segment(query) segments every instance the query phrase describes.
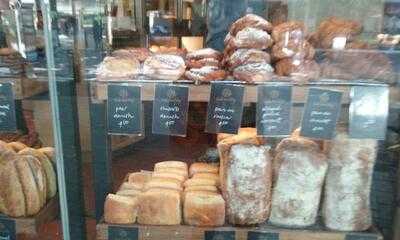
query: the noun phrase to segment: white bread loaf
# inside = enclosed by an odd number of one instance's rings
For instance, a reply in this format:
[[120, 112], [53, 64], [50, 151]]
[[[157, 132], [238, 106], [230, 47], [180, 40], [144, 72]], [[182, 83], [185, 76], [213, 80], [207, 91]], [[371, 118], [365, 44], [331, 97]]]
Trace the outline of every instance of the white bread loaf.
[[184, 222], [189, 225], [202, 227], [209, 226], [222, 226], [225, 221], [225, 202], [221, 195], [219, 194], [204, 192], [189, 192], [185, 194], [184, 201]]
[[128, 182], [136, 184], [139, 188], [141, 186], [142, 190], [143, 189], [146, 183], [151, 180], [152, 176], [152, 174], [151, 173], [141, 172], [135, 172], [128, 174], [128, 178], [127, 180]]
[[216, 181], [217, 186], [220, 186], [220, 183], [219, 174], [211, 173], [197, 173], [192, 176], [192, 179], [211, 179]]
[[194, 191], [206, 191], [218, 193], [218, 190], [216, 186], [211, 186], [204, 185], [200, 186], [189, 186], [185, 188], [185, 192]]
[[240, 130], [238, 135], [231, 135], [219, 136], [220, 141], [218, 144], [218, 148], [220, 155], [220, 174], [222, 194], [226, 202], [226, 213], [228, 222], [232, 224], [243, 225], [250, 225], [265, 222], [269, 216], [271, 199], [272, 169], [272, 159], [269, 153], [270, 147], [265, 145], [261, 139], [257, 138], [255, 129]]
[[215, 165], [211, 164], [203, 163], [197, 162], [199, 163], [195, 163], [191, 164], [190, 168], [189, 169], [189, 174], [191, 177], [195, 174], [198, 173], [209, 173], [218, 174], [219, 170], [219, 167]]
[[321, 151], [317, 143], [305, 138], [296, 136], [284, 139], [278, 144], [274, 161], [278, 170], [276, 184], [273, 189], [272, 202], [270, 221], [272, 224], [281, 225], [289, 227], [303, 227], [311, 225], [315, 223], [319, 207], [320, 198], [327, 167], [326, 157]]
[[154, 173], [170, 173], [182, 176], [185, 179], [189, 178], [188, 177], [188, 171], [181, 168], [165, 167], [160, 167], [156, 169], [155, 169]]
[[342, 231], [363, 231], [369, 229], [372, 224], [372, 220], [370, 206], [370, 196], [373, 168], [377, 154], [377, 141], [370, 139], [350, 139], [348, 135], [345, 131], [338, 131], [338, 133], [329, 146], [328, 157], [329, 166], [325, 186], [325, 194], [323, 204], [323, 219], [326, 226], [331, 229]]
[[119, 188], [118, 191], [127, 190], [133, 190], [142, 191], [144, 187], [143, 188], [142, 184], [138, 184], [130, 182], [123, 182]]
[[188, 179], [190, 180], [185, 181], [184, 185], [185, 187], [194, 186], [217, 186], [217, 181], [213, 179], [194, 178]]
[[159, 162], [155, 164], [154, 169], [155, 171], [161, 168], [177, 168], [182, 169], [186, 171], [188, 170], [188, 167], [186, 163], [181, 161], [162, 161], [164, 162]]
[[182, 212], [181, 195], [179, 191], [167, 189], [154, 188], [147, 191], [140, 195], [140, 204], [138, 216], [138, 224], [159, 225], [179, 225], [182, 220]]
[[152, 179], [146, 184], [145, 189], [146, 190], [153, 188], [162, 188], [174, 190], [179, 191], [183, 191], [183, 189], [182, 184], [174, 179]]
[[112, 194], [108, 194], [105, 202], [104, 211], [104, 218], [106, 223], [117, 224], [131, 224], [135, 223], [137, 217], [138, 207], [138, 198], [134, 198], [130, 197], [116, 195]]
[[116, 193], [116, 195], [124, 196], [133, 197], [140, 196], [138, 195], [142, 193], [143, 192], [138, 190], [132, 189], [124, 189], [126, 190], [121, 190]]
[[173, 173], [167, 172], [155, 172], [152, 174], [152, 178], [166, 178], [175, 179], [181, 182], [183, 182], [187, 179], [186, 178], [184, 175], [180, 174]]

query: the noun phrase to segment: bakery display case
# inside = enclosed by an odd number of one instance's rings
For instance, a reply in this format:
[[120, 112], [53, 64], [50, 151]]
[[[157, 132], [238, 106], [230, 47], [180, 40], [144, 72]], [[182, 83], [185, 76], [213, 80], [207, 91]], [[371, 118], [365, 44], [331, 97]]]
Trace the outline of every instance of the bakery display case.
[[[365, 239], [391, 239], [396, 229], [396, 182], [398, 167], [398, 156], [399, 58], [397, 33], [388, 30], [388, 15], [395, 15], [394, 4], [383, 1], [182, 1], [142, 1], [139, 9], [133, 6], [150, 25], [143, 28], [141, 42], [131, 38], [131, 43], [124, 46], [104, 35], [101, 54], [95, 49], [85, 49], [86, 59], [82, 64], [88, 91], [91, 127], [93, 181], [95, 196], [95, 214], [97, 223], [97, 239]], [[167, 12], [171, 15], [204, 12], [204, 15], [189, 14], [188, 22], [197, 24], [203, 31], [195, 34], [191, 30], [171, 31], [176, 25], [160, 21], [161, 26], [153, 29], [156, 18]], [[110, 150], [111, 136], [131, 136], [133, 142], [118, 151]], [[103, 34], [111, 33], [105, 21]], [[155, 34], [159, 34], [163, 41], [155, 41]], [[172, 10], [165, 12], [164, 6], [173, 6]]]

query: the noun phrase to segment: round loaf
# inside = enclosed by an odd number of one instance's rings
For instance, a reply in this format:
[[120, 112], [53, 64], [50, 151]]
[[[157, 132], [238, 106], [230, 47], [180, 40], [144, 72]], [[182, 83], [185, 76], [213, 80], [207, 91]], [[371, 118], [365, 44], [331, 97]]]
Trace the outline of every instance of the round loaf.
[[234, 78], [240, 81], [251, 82], [260, 82], [267, 81], [271, 80], [273, 76], [274, 70], [270, 64], [264, 63], [251, 63], [253, 64], [242, 65], [238, 67], [233, 70], [233, 74]]
[[223, 80], [225, 79], [227, 74], [226, 71], [220, 69], [216, 67], [210, 66], [204, 66], [206, 67], [198, 68], [193, 68], [185, 72], [185, 77], [190, 80], [207, 82], [212, 81]]
[[234, 22], [231, 26], [229, 33], [235, 37], [237, 33], [243, 29], [247, 27], [250, 27], [262, 30], [269, 32], [271, 32], [273, 28], [272, 24], [263, 18], [257, 15], [253, 14], [248, 14], [241, 18], [240, 18]]
[[272, 46], [273, 42], [273, 41], [270, 35], [266, 32], [255, 28], [247, 27], [239, 31], [235, 37], [231, 39], [226, 48], [229, 51], [242, 48], [263, 49], [267, 49]]
[[97, 71], [97, 80], [127, 80], [131, 79], [136, 76], [140, 73], [140, 63], [137, 59], [129, 58], [106, 57], [100, 65]]
[[128, 48], [126, 49], [120, 49], [112, 52], [112, 56], [117, 58], [121, 58], [134, 59], [138, 60], [140, 62], [144, 62], [151, 54], [150, 50], [146, 48]]
[[282, 76], [289, 76], [293, 78], [292, 80], [297, 81], [307, 81], [312, 79], [315, 80], [319, 79], [320, 75], [320, 70], [321, 72], [319, 65], [313, 60], [306, 60], [306, 61], [289, 58], [286, 58], [281, 60], [277, 62], [275, 66], [276, 74]]
[[255, 63], [258, 63], [263, 64], [261, 63], [269, 64], [271, 60], [269, 55], [268, 53], [261, 50], [255, 49], [238, 49], [229, 57], [228, 62], [230, 69], [233, 69], [239, 66], [244, 65]]
[[300, 59], [313, 59], [315, 55], [315, 49], [308, 42], [308, 41], [303, 40], [297, 41], [299, 40], [291, 40], [287, 42], [285, 41], [281, 41], [277, 43], [272, 47], [272, 51], [271, 54], [274, 60], [280, 60], [286, 58], [290, 58], [294, 57]]
[[204, 59], [194, 60], [190, 60], [186, 61], [186, 64], [189, 69], [192, 68], [201, 68], [207, 66], [219, 67], [220, 63], [219, 60], [218, 60], [214, 58], [202, 58]]
[[272, 37], [275, 42], [287, 41], [293, 39], [305, 39], [306, 35], [306, 29], [304, 25], [304, 23], [297, 21], [288, 21], [290, 22], [285, 22], [275, 26], [272, 32]]
[[215, 59], [219, 61], [222, 59], [222, 54], [218, 51], [211, 48], [206, 48], [202, 49], [196, 50], [187, 54], [186, 59], [190, 61], [193, 60], [198, 60], [212, 58], [210, 59]]
[[28, 147], [24, 144], [20, 142], [11, 142], [7, 144], [7, 145], [11, 148], [16, 152], [18, 152], [24, 149], [25, 148], [26, 148]]
[[152, 79], [163, 80], [177, 80], [184, 74], [186, 67], [185, 63], [182, 57], [176, 55], [164, 54], [156, 54], [148, 58], [147, 58], [143, 65], [143, 74], [147, 77]]

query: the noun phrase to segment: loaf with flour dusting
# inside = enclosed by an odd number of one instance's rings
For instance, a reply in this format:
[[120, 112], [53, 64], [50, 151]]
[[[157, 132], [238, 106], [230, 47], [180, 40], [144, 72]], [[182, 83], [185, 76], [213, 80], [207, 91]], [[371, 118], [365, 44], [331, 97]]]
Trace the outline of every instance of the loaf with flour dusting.
[[323, 219], [326, 226], [331, 229], [342, 231], [363, 231], [369, 229], [372, 224], [370, 205], [370, 194], [373, 168], [377, 154], [377, 141], [370, 139], [350, 139], [347, 133], [343, 130], [338, 129], [338, 133], [328, 147], [328, 158], [329, 166], [325, 186], [325, 194], [323, 204]]
[[277, 169], [276, 180], [273, 192], [270, 222], [276, 225], [291, 227], [306, 227], [314, 224], [316, 220], [318, 212], [320, 199], [324, 180], [328, 165], [325, 156], [321, 151], [319, 145], [313, 141], [302, 137], [292, 136], [292, 137], [284, 139], [278, 144], [274, 161], [275, 169]]
[[220, 156], [220, 168], [221, 188], [222, 194], [226, 202], [226, 211], [227, 219], [230, 224], [241, 225], [249, 225], [261, 223], [267, 220], [270, 212], [272, 176], [272, 158], [270, 155], [270, 147], [264, 144], [262, 139], [256, 137], [256, 130], [239, 131], [238, 135], [225, 135], [218, 144], [218, 148]]
[[269, 22], [263, 18], [257, 15], [253, 14], [248, 14], [243, 17], [237, 20], [232, 24], [230, 29], [229, 34], [235, 36], [238, 32], [247, 27], [250, 27], [262, 30], [269, 32], [271, 32], [273, 28], [273, 25]]

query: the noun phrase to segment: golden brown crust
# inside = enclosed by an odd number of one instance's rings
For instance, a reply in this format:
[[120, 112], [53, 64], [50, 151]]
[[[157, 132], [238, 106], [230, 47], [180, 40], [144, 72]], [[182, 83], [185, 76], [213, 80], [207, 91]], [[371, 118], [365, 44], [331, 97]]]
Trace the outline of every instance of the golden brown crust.
[[190, 165], [189, 171], [189, 175], [192, 176], [195, 174], [200, 173], [209, 173], [218, 174], [219, 169], [218, 166], [206, 163], [197, 162]]
[[201, 226], [199, 227], [208, 226], [222, 226], [225, 221], [225, 202], [221, 195], [217, 195], [213, 194], [196, 192], [190, 192], [185, 194], [184, 201], [184, 220], [186, 224], [194, 226]]
[[277, 43], [272, 47], [272, 51], [271, 54], [274, 60], [278, 60], [286, 58], [292, 58], [292, 57], [304, 59], [313, 59], [315, 55], [315, 50], [313, 46], [307, 41], [303, 40], [297, 41], [299, 40], [292, 40], [288, 42], [284, 41], [281, 41]]
[[257, 15], [253, 14], [248, 14], [241, 18], [240, 18], [233, 23], [230, 28], [229, 34], [235, 37], [237, 33], [243, 29], [247, 27], [251, 27], [269, 32], [271, 32], [273, 28], [272, 24], [263, 18]]
[[113, 57], [121, 58], [136, 59], [140, 62], [144, 62], [151, 54], [150, 50], [146, 48], [128, 48], [124, 49], [121, 49], [113, 51], [112, 54]]
[[288, 21], [275, 26], [272, 32], [272, 37], [275, 42], [278, 42], [283, 41], [286, 39], [304, 39], [306, 36], [306, 29], [304, 23], [297, 21]]
[[201, 68], [206, 66], [219, 67], [220, 65], [220, 61], [216, 59], [212, 58], [203, 58], [205, 59], [193, 60], [188, 60], [186, 61], [186, 65], [189, 69], [192, 68]]
[[55, 149], [52, 147], [44, 147], [37, 150], [44, 154], [49, 158], [47, 159], [50, 159], [54, 167], [56, 166]]
[[313, 60], [308, 60], [304, 61], [301, 59], [299, 60], [290, 58], [286, 58], [281, 60], [276, 63], [275, 67], [275, 71], [277, 75], [284, 76], [289, 76], [293, 78], [293, 80], [303, 81], [314, 80], [318, 80], [320, 76], [320, 71], [321, 73], [320, 66]]
[[118, 196], [113, 194], [109, 194], [106, 199], [104, 209], [104, 214], [105, 222], [113, 224], [131, 224], [135, 223], [137, 215], [138, 207], [138, 198], [135, 198], [123, 196]]
[[29, 147], [24, 144], [20, 142], [11, 142], [6, 145], [8, 146], [14, 150], [16, 152], [18, 152], [24, 149], [25, 148]]
[[200, 191], [205, 191], [209, 192], [218, 193], [218, 190], [216, 186], [210, 185], [211, 186], [206, 185], [202, 185], [200, 186], [189, 186], [185, 188], [185, 192]]
[[40, 204], [42, 208], [46, 203], [47, 195], [47, 190], [46, 175], [41, 163], [38, 159], [32, 156], [28, 155], [24, 156], [29, 159], [28, 163], [30, 167], [34, 177], [37, 188], [39, 192], [40, 200]]
[[227, 75], [226, 71], [219, 69], [215, 67], [205, 66], [206, 67], [198, 68], [193, 68], [185, 72], [185, 77], [190, 80], [207, 82], [212, 81], [223, 80], [225, 79]]
[[123, 80], [130, 79], [139, 74], [140, 70], [140, 63], [137, 59], [129, 58], [106, 57], [100, 65], [97, 71], [97, 80]]

